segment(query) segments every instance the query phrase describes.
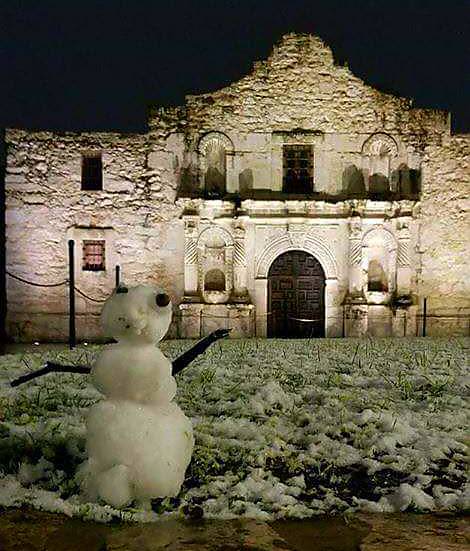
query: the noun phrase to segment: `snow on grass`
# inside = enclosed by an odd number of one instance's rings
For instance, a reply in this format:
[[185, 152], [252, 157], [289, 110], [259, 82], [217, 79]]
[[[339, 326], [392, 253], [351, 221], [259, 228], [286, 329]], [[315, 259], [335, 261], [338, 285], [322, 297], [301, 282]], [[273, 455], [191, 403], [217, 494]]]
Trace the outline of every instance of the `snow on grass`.
[[[468, 476], [470, 374], [468, 368], [469, 339], [423, 339], [223, 340], [212, 346], [178, 377], [178, 402], [193, 423], [197, 443], [182, 491], [177, 498], [154, 500], [152, 513], [130, 507], [122, 512], [101, 504], [83, 502], [79, 494], [78, 467], [86, 457], [84, 417], [90, 405], [101, 398], [84, 375], [52, 374], [13, 389], [8, 384], [13, 378], [41, 367], [46, 359], [63, 363], [90, 364], [101, 347], [78, 348], [73, 351], [19, 354], [0, 357], [0, 506], [19, 506], [25, 504], [41, 509], [104, 521], [118, 519], [148, 521], [174, 514], [214, 517], [303, 518], [318, 514], [365, 511], [463, 511], [470, 506], [470, 487]], [[165, 341], [161, 348], [172, 359], [191, 346], [189, 341]]]

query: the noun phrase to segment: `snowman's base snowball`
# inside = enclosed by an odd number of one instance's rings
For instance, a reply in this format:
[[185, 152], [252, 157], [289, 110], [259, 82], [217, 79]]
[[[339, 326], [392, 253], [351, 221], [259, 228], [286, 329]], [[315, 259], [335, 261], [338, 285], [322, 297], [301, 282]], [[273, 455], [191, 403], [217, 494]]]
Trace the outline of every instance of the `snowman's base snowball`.
[[124, 465], [118, 465], [102, 473], [97, 480], [97, 490], [100, 497], [109, 504], [117, 508], [123, 507], [127, 505], [133, 500], [133, 496], [129, 476], [129, 468]]
[[185, 471], [190, 461], [194, 444], [191, 423], [175, 402], [159, 406], [145, 405], [130, 401], [112, 400], [104, 400], [91, 407], [87, 421], [87, 444], [89, 455], [88, 479], [85, 487], [90, 495], [95, 493], [102, 499], [112, 505], [119, 502], [121, 507], [133, 500], [143, 500], [151, 498], [177, 496], [184, 480]]

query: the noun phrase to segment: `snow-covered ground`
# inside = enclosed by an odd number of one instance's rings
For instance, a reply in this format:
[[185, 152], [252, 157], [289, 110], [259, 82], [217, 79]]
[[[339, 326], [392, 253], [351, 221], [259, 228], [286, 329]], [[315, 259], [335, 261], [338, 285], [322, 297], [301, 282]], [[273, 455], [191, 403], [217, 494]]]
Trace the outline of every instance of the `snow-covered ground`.
[[[196, 446], [182, 491], [177, 498], [153, 501], [154, 513], [128, 508], [122, 512], [101, 504], [84, 503], [80, 497], [76, 469], [86, 457], [84, 418], [90, 405], [101, 398], [84, 375], [50, 374], [16, 388], [8, 386], [13, 378], [41, 367], [46, 359], [63, 363], [91, 364], [100, 347], [80, 347], [72, 351], [17, 354], [0, 356], [0, 506], [28, 506], [103, 521], [119, 518], [131, 520], [154, 520], [170, 513], [212, 517], [303, 518], [318, 514], [358, 511], [419, 511], [440, 510], [461, 511], [470, 507], [470, 487], [468, 474], [470, 378], [468, 359], [470, 339], [423, 339], [224, 340], [217, 343], [178, 376], [178, 403], [193, 422]], [[164, 341], [160, 348], [173, 359], [191, 345], [190, 341]]]

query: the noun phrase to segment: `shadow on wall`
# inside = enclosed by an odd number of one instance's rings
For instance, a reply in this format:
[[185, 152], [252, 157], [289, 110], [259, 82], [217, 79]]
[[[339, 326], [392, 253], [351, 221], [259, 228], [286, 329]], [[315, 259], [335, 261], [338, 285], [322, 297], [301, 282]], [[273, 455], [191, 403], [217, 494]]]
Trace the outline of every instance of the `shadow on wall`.
[[225, 193], [226, 174], [214, 166], [210, 166], [207, 170], [204, 177], [204, 185], [205, 191], [208, 197], [221, 198]]
[[379, 200], [388, 196], [391, 193], [389, 179], [383, 174], [378, 173], [376, 174], [372, 174], [369, 178], [369, 187], [368, 194], [371, 199]]
[[234, 195], [240, 199], [280, 200], [305, 197], [311, 200], [319, 200], [336, 202], [351, 199], [394, 200], [406, 199], [411, 200], [419, 200], [419, 195], [421, 191], [421, 171], [409, 168], [406, 164], [402, 164], [396, 169], [392, 171], [390, 179], [379, 173], [373, 174], [366, 180], [362, 171], [352, 164], [343, 169], [341, 193], [335, 194], [329, 194], [320, 192], [300, 193], [288, 193], [264, 189], [253, 189], [254, 182], [253, 171], [248, 168], [239, 173], [238, 177], [239, 191], [234, 193], [228, 193], [226, 189], [226, 174], [213, 166], [209, 167], [204, 175], [204, 188], [200, 187], [199, 180], [196, 172], [189, 167], [183, 168], [180, 173], [178, 189], [178, 197], [183, 197], [232, 200]]
[[193, 195], [195, 189], [196, 191], [198, 187], [198, 183], [197, 174], [189, 167], [184, 167], [180, 172], [177, 190], [177, 197], [189, 197]]
[[367, 188], [364, 178], [363, 172], [354, 165], [348, 165], [344, 170], [342, 176], [342, 186], [343, 194], [348, 198], [356, 198], [378, 200], [389, 200], [406, 199], [415, 200], [419, 198], [419, 194], [421, 190], [421, 170], [411, 169], [405, 164], [401, 164], [396, 170], [392, 171], [390, 179], [382, 173], [376, 173], [369, 176], [367, 182]]
[[343, 192], [347, 195], [351, 197], [364, 197], [366, 194], [366, 190], [362, 171], [358, 169], [355, 165], [348, 165], [344, 170], [342, 176], [342, 188]]
[[241, 196], [245, 196], [249, 195], [253, 188], [253, 173], [251, 169], [244, 169], [239, 175], [239, 192]]
[[403, 197], [418, 195], [421, 191], [421, 170], [411, 169], [405, 164], [401, 164], [396, 170], [392, 171], [391, 180], [392, 186]]

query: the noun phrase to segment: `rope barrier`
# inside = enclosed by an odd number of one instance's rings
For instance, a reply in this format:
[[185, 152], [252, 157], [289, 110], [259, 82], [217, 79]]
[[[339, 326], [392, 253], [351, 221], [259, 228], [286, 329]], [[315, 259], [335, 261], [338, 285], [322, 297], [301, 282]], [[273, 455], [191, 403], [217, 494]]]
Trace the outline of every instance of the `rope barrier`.
[[[287, 318], [293, 320], [306, 323], [311, 322], [309, 323], [314, 323], [320, 321], [324, 321], [324, 318], [308, 319], [302, 318], [298, 318], [291, 316], [287, 316]], [[343, 318], [339, 318], [337, 319], [341, 319]]]
[[76, 287], [74, 287], [75, 291], [81, 295], [86, 299], [96, 303], [102, 303], [106, 302], [107, 299], [95, 299], [87, 295], [79, 289]]
[[14, 279], [27, 284], [40, 287], [56, 287], [64, 285], [68, 283], [70, 281], [67, 279], [63, 281], [63, 282], [51, 284], [41, 284], [36, 282], [32, 282], [13, 274], [6, 270], [6, 274]]

